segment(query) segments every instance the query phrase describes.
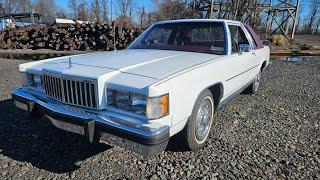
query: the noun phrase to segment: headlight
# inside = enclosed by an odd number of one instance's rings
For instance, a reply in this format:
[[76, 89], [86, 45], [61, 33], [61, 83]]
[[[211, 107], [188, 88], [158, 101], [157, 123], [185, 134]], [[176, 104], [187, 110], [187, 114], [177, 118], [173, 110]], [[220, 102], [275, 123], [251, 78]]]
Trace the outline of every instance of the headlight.
[[117, 91], [113, 90], [107, 89], [106, 94], [107, 95], [106, 102], [108, 106], [134, 113], [139, 115], [144, 116], [146, 115], [146, 108], [147, 100], [146, 96], [132, 93], [122, 92]]
[[147, 115], [148, 119], [157, 119], [165, 116], [169, 114], [169, 96], [170, 95], [167, 94], [157, 97], [148, 98], [147, 107]]
[[41, 84], [41, 77], [42, 76], [33, 74], [27, 73], [26, 73], [22, 75], [22, 85], [25, 86], [30, 86], [37, 87], [41, 88], [42, 87]]
[[41, 84], [41, 76], [39, 75], [33, 75], [33, 81], [32, 86], [36, 87], [40, 87], [38, 88], [42, 87]]
[[118, 92], [116, 96], [116, 104], [118, 105], [122, 104], [120, 105], [125, 105], [130, 103], [130, 94], [125, 92]]
[[107, 89], [106, 92], [106, 97], [107, 95], [106, 102], [108, 106], [112, 106], [115, 105], [115, 101], [116, 95], [117, 92], [113, 90]]
[[168, 94], [157, 97], [153, 97], [149, 98], [143, 95], [133, 93], [121, 92], [114, 90], [107, 89], [106, 92], [106, 100], [107, 106], [123, 110], [147, 117], [147, 118], [151, 120], [153, 119], [157, 119], [165, 116], [169, 114], [169, 96]]
[[141, 105], [142, 106], [146, 106], [147, 104], [147, 100], [145, 96], [137, 94], [131, 94], [130, 98], [130, 102], [132, 106], [137, 106]]
[[32, 74], [26, 73], [21, 73], [21, 78], [22, 86], [27, 86], [32, 85], [33, 79], [33, 78]]
[[147, 100], [146, 96], [137, 94], [130, 94], [130, 105], [133, 111], [138, 114], [143, 115], [145, 116], [146, 114], [146, 110]]

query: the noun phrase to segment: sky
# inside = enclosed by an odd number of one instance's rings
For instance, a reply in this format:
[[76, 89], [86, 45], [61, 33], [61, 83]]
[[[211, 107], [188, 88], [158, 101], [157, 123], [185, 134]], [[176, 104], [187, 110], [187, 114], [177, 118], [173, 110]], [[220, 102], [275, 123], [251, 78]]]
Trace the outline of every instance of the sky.
[[[149, 12], [153, 11], [154, 7], [152, 1], [153, 0], [133, 0], [135, 5], [138, 9], [135, 9], [134, 12], [139, 12], [137, 11], [141, 9], [139, 8], [145, 7], [148, 12]], [[303, 19], [304, 19], [305, 15], [309, 12], [307, 8], [311, 5], [309, 1], [305, 0], [301, 0], [300, 13], [300, 18]], [[68, 4], [69, 0], [55, 0], [55, 1], [58, 6], [63, 8], [67, 10], [68, 12]], [[119, 8], [117, 7], [118, 1], [119, 0], [106, 0], [108, 4], [108, 7], [106, 8], [110, 8], [110, 2], [113, 1], [113, 2], [116, 6], [116, 12], [119, 12]], [[95, 1], [93, 0], [86, 0], [84, 1], [90, 2]], [[82, 1], [84, 0], [76, 0], [78, 1]], [[107, 10], [110, 12], [110, 9]]]
[[[139, 8], [140, 8], [144, 6], [145, 7], [147, 11], [152, 11], [153, 7], [152, 1], [150, 0], [134, 0], [135, 5]], [[68, 2], [70, 1], [66, 0], [55, 0], [55, 1], [58, 6], [68, 10]], [[118, 2], [118, 0], [113, 0], [113, 4], [114, 2], [115, 6]], [[110, 4], [110, 0], [106, 0], [108, 1], [106, 2]], [[86, 1], [90, 2], [93, 0], [88, 0]], [[110, 7], [109, 5], [108, 7]]]

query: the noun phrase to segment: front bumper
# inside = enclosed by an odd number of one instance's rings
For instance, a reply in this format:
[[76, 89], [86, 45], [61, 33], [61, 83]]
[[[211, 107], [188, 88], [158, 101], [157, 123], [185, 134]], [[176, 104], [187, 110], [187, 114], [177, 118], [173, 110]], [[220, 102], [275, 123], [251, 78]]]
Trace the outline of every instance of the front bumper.
[[164, 150], [169, 140], [169, 127], [164, 125], [147, 123], [134, 117], [110, 110], [101, 111], [97, 110], [89, 110], [84, 108], [71, 106], [55, 101], [40, 93], [36, 93], [28, 91], [23, 88], [18, 88], [13, 91], [12, 96], [17, 107], [25, 110], [30, 113], [36, 111], [44, 115], [57, 127], [64, 130], [84, 135], [91, 142], [97, 140], [120, 146], [134, 151], [144, 155], [150, 155], [158, 153]]

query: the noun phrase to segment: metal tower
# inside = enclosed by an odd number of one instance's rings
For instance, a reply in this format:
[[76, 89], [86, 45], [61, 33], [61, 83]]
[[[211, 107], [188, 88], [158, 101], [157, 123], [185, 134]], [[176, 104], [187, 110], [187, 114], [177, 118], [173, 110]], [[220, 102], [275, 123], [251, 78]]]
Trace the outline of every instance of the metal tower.
[[263, 29], [268, 36], [273, 34], [280, 33], [284, 35], [288, 39], [293, 39], [296, 29], [298, 21], [299, 16], [300, 0], [194, 0], [192, 5], [197, 7], [200, 11], [203, 18], [222, 18], [226, 19], [239, 20], [244, 22], [248, 22], [254, 26], [258, 25], [260, 27], [255, 27], [258, 28]]

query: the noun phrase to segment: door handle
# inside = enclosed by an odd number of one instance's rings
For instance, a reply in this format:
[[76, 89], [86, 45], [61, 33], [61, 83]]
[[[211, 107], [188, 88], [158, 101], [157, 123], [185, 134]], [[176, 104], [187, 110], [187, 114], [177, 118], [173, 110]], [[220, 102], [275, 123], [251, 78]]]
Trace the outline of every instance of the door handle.
[[252, 52], [252, 55], [256, 56], [256, 53], [254, 52]]

